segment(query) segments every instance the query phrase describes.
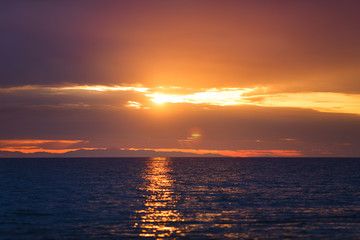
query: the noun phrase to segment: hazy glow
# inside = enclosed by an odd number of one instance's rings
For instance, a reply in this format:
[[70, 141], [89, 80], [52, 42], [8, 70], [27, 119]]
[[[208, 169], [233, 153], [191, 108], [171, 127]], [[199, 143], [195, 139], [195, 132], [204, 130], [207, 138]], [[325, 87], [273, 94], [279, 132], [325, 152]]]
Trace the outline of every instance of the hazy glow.
[[181, 147], [188, 148], [196, 148], [196, 145], [201, 142], [202, 136], [202, 131], [201, 129], [197, 127], [193, 127], [192, 129], [191, 127], [189, 134], [186, 138], [187, 139], [181, 139], [177, 140]]

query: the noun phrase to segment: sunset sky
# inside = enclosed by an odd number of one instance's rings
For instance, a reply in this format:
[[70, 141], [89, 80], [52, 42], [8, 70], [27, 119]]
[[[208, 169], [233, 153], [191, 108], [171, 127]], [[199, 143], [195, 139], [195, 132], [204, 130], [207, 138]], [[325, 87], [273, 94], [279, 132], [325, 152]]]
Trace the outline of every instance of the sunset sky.
[[178, 1], [152, 0], [107, 1], [1, 1], [0, 6], [0, 60], [1, 64], [0, 97], [0, 157], [49, 156], [194, 156], [236, 156], [243, 157], [284, 156], [305, 157], [314, 156], [335, 157], [339, 156], [360, 157], [360, 0], [297, 1], [185, 0]]

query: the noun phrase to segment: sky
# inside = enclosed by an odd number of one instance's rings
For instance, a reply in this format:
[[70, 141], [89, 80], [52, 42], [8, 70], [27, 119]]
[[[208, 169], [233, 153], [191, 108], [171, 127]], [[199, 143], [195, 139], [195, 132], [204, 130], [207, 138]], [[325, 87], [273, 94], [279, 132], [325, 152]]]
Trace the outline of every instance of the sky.
[[360, 42], [360, 1], [353, 0], [299, 1], [277, 0], [235, 1], [191, 0], [73, 1], [14, 1], [0, 2], [0, 157], [55, 156], [219, 156], [246, 157], [360, 157]]

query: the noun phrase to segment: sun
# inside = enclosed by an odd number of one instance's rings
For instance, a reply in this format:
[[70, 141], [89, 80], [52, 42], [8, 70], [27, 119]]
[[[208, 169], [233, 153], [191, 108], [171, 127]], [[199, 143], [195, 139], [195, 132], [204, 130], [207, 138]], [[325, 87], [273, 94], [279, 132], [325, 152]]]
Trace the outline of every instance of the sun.
[[179, 103], [184, 101], [181, 98], [181, 96], [165, 94], [158, 93], [154, 93], [152, 94], [148, 94], [147, 96], [151, 98], [151, 102], [152, 101], [159, 104], [167, 103]]

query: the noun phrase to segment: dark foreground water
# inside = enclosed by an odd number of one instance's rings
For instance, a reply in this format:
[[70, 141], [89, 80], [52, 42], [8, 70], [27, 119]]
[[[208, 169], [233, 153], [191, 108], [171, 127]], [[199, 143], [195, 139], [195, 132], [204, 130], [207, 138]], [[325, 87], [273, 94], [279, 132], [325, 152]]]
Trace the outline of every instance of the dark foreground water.
[[266, 158], [262, 159], [240, 158], [179, 158], [167, 159], [125, 158], [81, 159], [0, 159], [0, 239], [140, 239], [144, 238], [193, 239], [360, 239], [360, 159], [294, 159]]

